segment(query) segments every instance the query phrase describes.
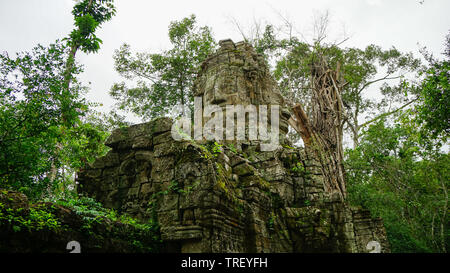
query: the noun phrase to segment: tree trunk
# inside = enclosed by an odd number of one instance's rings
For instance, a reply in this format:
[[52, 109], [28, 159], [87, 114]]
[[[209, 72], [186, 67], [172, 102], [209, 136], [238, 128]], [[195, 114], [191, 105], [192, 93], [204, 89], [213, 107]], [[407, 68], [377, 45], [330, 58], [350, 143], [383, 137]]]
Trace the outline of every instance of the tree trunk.
[[346, 197], [345, 176], [343, 161], [343, 106], [340, 94], [342, 89], [339, 83], [339, 67], [334, 71], [330, 69], [325, 59], [320, 54], [313, 64], [311, 76], [312, 97], [311, 102], [312, 112], [310, 117], [308, 117], [300, 104], [296, 105], [293, 109], [296, 121], [290, 121], [291, 124], [295, 124], [294, 128], [299, 132], [305, 144], [306, 148], [316, 154], [321, 164], [323, 174], [327, 178], [325, 184], [325, 188], [333, 196], [337, 194], [342, 201]]
[[442, 252], [444, 253], [448, 252], [446, 250], [446, 244], [445, 240], [446, 238], [444, 230], [446, 225], [443, 224], [447, 223], [446, 219], [446, 215], [448, 208], [448, 195], [446, 185], [445, 185], [443, 180], [441, 180], [441, 184], [443, 189], [445, 200], [443, 211], [443, 214], [441, 220], [441, 231], [440, 229], [441, 235], [440, 233], [441, 240], [441, 244]]
[[[69, 106], [67, 101], [69, 97], [70, 93], [70, 86], [72, 78], [72, 70], [74, 66], [75, 62], [75, 57], [78, 50], [81, 44], [72, 44], [69, 55], [66, 63], [66, 67], [64, 73], [64, 83], [61, 94], [62, 98], [62, 102], [61, 106], [62, 110], [62, 114], [61, 118], [65, 124], [69, 118], [66, 116], [66, 111], [68, 111]], [[56, 178], [57, 172], [57, 168], [54, 162], [52, 162], [51, 167], [49, 179], [52, 185]], [[57, 143], [56, 150], [58, 154], [63, 148], [62, 143]], [[87, 8], [89, 11], [91, 7], [94, 0], [90, 0]], [[65, 134], [64, 127], [63, 129], [63, 134]]]

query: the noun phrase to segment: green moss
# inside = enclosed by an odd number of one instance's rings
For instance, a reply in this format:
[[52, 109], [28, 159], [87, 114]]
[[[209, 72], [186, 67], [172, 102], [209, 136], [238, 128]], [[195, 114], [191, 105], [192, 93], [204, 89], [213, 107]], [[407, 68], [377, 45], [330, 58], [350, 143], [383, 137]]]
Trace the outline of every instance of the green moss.
[[[223, 192], [224, 192], [228, 199], [232, 201], [236, 206], [238, 212], [240, 212], [240, 210], [239, 206], [241, 206], [243, 201], [238, 198], [235, 189], [235, 185], [227, 178], [231, 176], [231, 169], [227, 172], [221, 163], [215, 162], [216, 178], [216, 186]], [[242, 207], [242, 211], [243, 211], [243, 207]]]
[[270, 190], [270, 184], [267, 180], [262, 177], [258, 177], [258, 185], [261, 186], [261, 189], [266, 190]]
[[269, 233], [273, 233], [275, 230], [274, 225], [275, 227], [276, 216], [272, 210], [271, 214], [266, 223], [267, 231], [268, 229]]
[[301, 162], [297, 162], [296, 165], [291, 168], [291, 171], [298, 174], [302, 175], [306, 173], [306, 172], [305, 168]]
[[228, 178], [227, 178], [229, 174], [221, 164], [217, 162], [215, 162], [215, 168], [217, 176], [217, 184], [221, 189], [225, 191], [225, 193], [229, 194], [229, 183]]
[[229, 192], [224, 181], [220, 180], [219, 181], [218, 179], [217, 184], [227, 195]]
[[287, 149], [295, 150], [296, 148], [290, 146], [285, 144], [282, 144], [282, 148], [283, 147]]
[[202, 153], [201, 157], [208, 160], [213, 158], [215, 157], [211, 152], [206, 145], [202, 145], [197, 143], [193, 141], [191, 141], [190, 144], [194, 147], [198, 148], [201, 152]]
[[188, 194], [195, 190], [200, 186], [201, 181], [202, 180], [198, 179], [191, 185], [187, 186], [186, 190], [183, 192], [186, 194]]
[[235, 66], [240, 67], [244, 66], [244, 62], [243, 61], [239, 62], [233, 61], [235, 62], [230, 62], [229, 65], [231, 66]]

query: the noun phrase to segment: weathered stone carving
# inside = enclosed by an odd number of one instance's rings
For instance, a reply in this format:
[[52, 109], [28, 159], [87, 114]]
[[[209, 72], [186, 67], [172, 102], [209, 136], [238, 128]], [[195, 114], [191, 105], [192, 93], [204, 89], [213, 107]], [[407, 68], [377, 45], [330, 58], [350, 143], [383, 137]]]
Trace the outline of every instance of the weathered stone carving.
[[[144, 219], [155, 217], [160, 224], [162, 237], [166, 252], [368, 252], [366, 246], [372, 240], [380, 243], [382, 252], [389, 252], [384, 228], [380, 219], [372, 219], [367, 211], [354, 208], [327, 193], [324, 189], [324, 178], [317, 158], [303, 149], [292, 148], [284, 138], [283, 145], [275, 151], [261, 152], [257, 142], [239, 141], [216, 144], [212, 142], [176, 141], [171, 138], [171, 119], [162, 118], [114, 131], [105, 144], [113, 149], [88, 168], [78, 174], [79, 191], [95, 198], [107, 207]], [[221, 42], [218, 52], [206, 60], [202, 67], [195, 89], [196, 96], [203, 96], [203, 105], [216, 104], [223, 106], [230, 104], [285, 104], [261, 56], [257, 55], [250, 45], [227, 40]], [[286, 110], [281, 113], [281, 133], [286, 134], [289, 114]]]

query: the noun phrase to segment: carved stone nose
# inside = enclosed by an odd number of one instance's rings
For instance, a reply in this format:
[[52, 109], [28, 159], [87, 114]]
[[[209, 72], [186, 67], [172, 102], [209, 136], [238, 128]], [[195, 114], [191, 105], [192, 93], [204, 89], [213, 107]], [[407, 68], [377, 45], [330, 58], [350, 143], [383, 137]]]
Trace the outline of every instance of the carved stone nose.
[[216, 89], [213, 92], [213, 98], [211, 102], [213, 104], [221, 105], [222, 104], [228, 101], [227, 100], [227, 99], [224, 94], [223, 94]]

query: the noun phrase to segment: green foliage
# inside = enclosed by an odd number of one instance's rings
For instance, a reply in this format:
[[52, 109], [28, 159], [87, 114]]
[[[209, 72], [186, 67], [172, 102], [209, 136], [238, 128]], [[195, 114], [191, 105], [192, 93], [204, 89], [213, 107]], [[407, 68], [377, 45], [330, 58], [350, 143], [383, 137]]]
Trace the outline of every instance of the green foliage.
[[92, 162], [99, 156], [106, 154], [108, 148], [103, 143], [109, 135], [109, 132], [105, 131], [99, 125], [88, 122], [79, 121], [76, 127], [73, 127], [65, 131], [67, 137], [65, 139], [63, 143], [65, 149], [63, 149], [59, 155], [65, 164], [73, 169], [78, 169], [84, 166], [88, 162]]
[[297, 149], [286, 144], [282, 144], [282, 147], [288, 149], [294, 150]]
[[[116, 210], [104, 208], [102, 204], [89, 197], [81, 196], [76, 198], [56, 200], [56, 204], [68, 207], [74, 210], [77, 214], [82, 215], [85, 220], [99, 219], [104, 218], [108, 219], [112, 221], [120, 221], [121, 223], [140, 226], [139, 222], [135, 219], [123, 214], [119, 215]], [[151, 225], [155, 223], [147, 223]]]
[[221, 152], [222, 154], [223, 149], [223, 145], [218, 143], [219, 142], [214, 141], [214, 142], [211, 141], [206, 144], [205, 147], [210, 153], [213, 157], [217, 157]]
[[115, 129], [120, 128], [124, 128], [128, 127], [132, 125], [130, 122], [126, 121], [126, 117], [117, 113], [113, 111], [106, 113], [94, 111], [90, 108], [89, 111], [85, 118], [85, 122], [90, 124], [95, 127], [100, 131], [103, 132], [109, 136], [110, 132], [111, 132]]
[[[153, 218], [145, 222], [140, 221], [125, 214], [119, 214], [116, 210], [104, 208], [100, 203], [91, 198], [83, 196], [64, 200], [56, 200], [56, 204], [68, 207], [75, 211], [78, 215], [82, 216], [83, 222], [81, 229], [92, 235], [96, 225], [105, 221], [118, 222], [128, 226], [129, 230], [127, 236], [127, 240], [135, 246], [137, 250], [144, 252], [155, 252], [159, 250], [159, 245], [161, 241], [158, 222]], [[143, 242], [141, 238], [150, 238], [152, 240]], [[111, 234], [111, 236], [118, 236], [122, 234]]]
[[100, 40], [93, 34], [101, 23], [110, 19], [114, 15], [115, 10], [111, 0], [86, 1], [76, 3], [73, 10], [76, 27], [64, 44], [58, 41], [46, 47], [38, 45], [30, 52], [19, 53], [14, 59], [4, 52], [0, 56], [0, 187], [18, 190], [25, 193], [32, 199], [37, 199], [45, 195], [64, 194], [70, 186], [73, 190], [71, 173], [96, 157], [106, 152], [106, 147], [102, 144], [107, 135], [98, 125], [86, 121], [86, 117], [92, 104], [87, 102], [83, 97], [86, 88], [76, 78], [82, 71], [82, 67], [75, 63], [75, 54], [78, 48], [87, 53], [98, 51]]
[[158, 53], [138, 53], [133, 56], [130, 46], [125, 43], [120, 49], [115, 51], [114, 58], [116, 71], [127, 80], [137, 80], [137, 86], [129, 89], [125, 82], [114, 84], [110, 91], [111, 96], [117, 100], [119, 109], [130, 111], [147, 120], [166, 114], [175, 105], [180, 104], [186, 107], [193, 107], [193, 83], [201, 63], [212, 51], [216, 44], [208, 27], [196, 27], [196, 16], [192, 15], [179, 21], [172, 22], [169, 27], [169, 38], [172, 45], [172, 49]]
[[305, 168], [301, 162], [297, 162], [295, 166], [293, 166], [291, 170], [296, 173], [300, 174], [304, 174], [306, 172]]
[[[312, 93], [311, 78], [313, 65], [320, 56], [324, 57], [331, 69], [338, 70], [340, 76], [338, 84], [342, 86], [341, 96], [345, 107], [344, 112], [345, 127], [352, 136], [355, 146], [358, 142], [358, 136], [364, 124], [360, 124], [360, 117], [369, 113], [374, 118], [378, 115], [390, 113], [392, 105], [403, 105], [414, 99], [418, 91], [411, 85], [405, 85], [405, 76], [419, 71], [422, 63], [410, 53], [402, 53], [394, 47], [386, 50], [376, 45], [370, 45], [363, 49], [357, 48], [345, 48], [337, 44], [327, 44], [319, 39], [312, 43], [308, 43], [299, 37], [291, 35], [287, 38], [282, 38], [274, 31], [275, 27], [267, 24], [263, 33], [251, 41], [257, 51], [265, 55], [275, 65], [273, 74], [278, 82], [282, 93], [288, 101], [295, 103], [301, 103], [307, 114], [311, 113], [311, 101]], [[381, 100], [374, 100], [369, 94], [377, 83], [381, 84], [380, 90], [383, 96]], [[294, 141], [298, 140], [294, 137]]]
[[102, 42], [95, 34], [95, 32], [100, 25], [104, 22], [111, 20], [115, 14], [116, 10], [113, 4], [113, 0], [85, 0], [77, 2], [74, 7], [72, 13], [74, 16], [75, 26], [76, 28], [72, 31], [67, 40], [69, 46], [73, 48], [81, 48], [82, 52], [89, 53], [96, 52], [100, 49], [100, 45]]
[[435, 146], [425, 142], [433, 140], [421, 138], [417, 127], [410, 119], [410, 111], [406, 117], [401, 115], [393, 125], [389, 126], [385, 120], [379, 120], [365, 131], [360, 144], [356, 149], [348, 150], [346, 163], [349, 200], [354, 204], [368, 208], [374, 216], [381, 216], [384, 221], [391, 247], [393, 252], [445, 252], [450, 242], [447, 209], [449, 180], [448, 171], [450, 164], [449, 155], [441, 153]]
[[17, 232], [24, 230], [30, 231], [49, 230], [56, 230], [61, 227], [61, 224], [52, 212], [47, 210], [44, 206], [40, 205], [32, 207], [27, 212], [22, 208], [15, 209], [11, 208], [6, 208], [4, 204], [0, 203], [0, 226], [6, 224], [12, 226], [13, 230]]
[[[101, 243], [105, 235], [109, 238], [117, 238], [122, 240], [126, 240], [135, 246], [135, 251], [140, 252], [155, 252], [159, 251], [161, 241], [158, 223], [151, 219], [146, 222], [139, 221], [124, 214], [119, 214], [115, 210], [107, 209], [93, 199], [88, 197], [76, 197], [67, 199], [44, 203], [30, 204], [30, 209], [25, 209], [21, 207], [15, 209], [11, 208], [0, 202], [0, 225], [2, 228], [9, 227], [15, 232], [21, 232], [26, 231], [30, 232], [45, 231], [51, 231], [57, 233], [63, 231], [70, 231], [73, 227], [61, 224], [56, 212], [62, 206], [71, 210], [81, 217], [82, 221], [80, 231]], [[103, 234], [103, 229], [98, 229], [98, 225], [105, 225], [110, 228], [107, 234]], [[1, 193], [4, 201], [6, 191]]]
[[441, 135], [445, 138], [447, 137], [450, 131], [450, 57], [446, 60], [440, 61], [430, 60], [431, 64], [429, 68], [425, 72], [426, 77], [422, 82], [419, 88], [420, 92], [420, 98], [421, 102], [417, 108], [419, 121], [425, 124], [424, 128], [432, 133], [432, 135], [436, 137]]
[[212, 149], [213, 154], [217, 155], [216, 156], [222, 152], [222, 149], [223, 145], [219, 144], [216, 142], [214, 142], [214, 145]]
[[[447, 252], [450, 243], [448, 213], [448, 198], [450, 158], [448, 152], [444, 152], [448, 137], [449, 113], [448, 97], [449, 89], [448, 73], [449, 61], [437, 61], [425, 52], [425, 58], [430, 62], [430, 67], [424, 70], [426, 76], [421, 83], [411, 84], [419, 98], [412, 109], [396, 112], [392, 125], [384, 118], [375, 121], [362, 135], [362, 141], [356, 149], [347, 151], [347, 179], [350, 202], [369, 208], [373, 214], [383, 218], [392, 250], [396, 252]], [[450, 41], [448, 36], [447, 47], [450, 48]]]
[[273, 233], [275, 229], [275, 224], [276, 218], [277, 216], [273, 213], [275, 212], [271, 212], [271, 214], [269, 218], [266, 223], [266, 226], [269, 232], [269, 233]]
[[96, 52], [100, 49], [100, 44], [102, 41], [93, 34], [100, 23], [96, 22], [90, 14], [85, 15], [80, 17], [75, 17], [75, 25], [78, 29], [73, 30], [70, 36], [70, 40], [69, 44], [73, 46], [80, 46], [84, 52]]
[[228, 144], [227, 146], [231, 152], [233, 152], [235, 154], [239, 153], [238, 152], [236, 148], [233, 143]]
[[185, 193], [185, 192], [181, 187], [178, 181], [177, 180], [173, 180], [169, 186], [168, 191], [171, 192], [177, 193], [180, 194]]
[[[67, 56], [67, 51], [65, 46], [58, 42], [46, 48], [40, 45], [36, 47], [30, 52], [18, 54], [16, 58], [10, 58], [7, 53], [0, 54], [0, 71], [1, 75], [0, 88], [0, 186], [18, 189], [25, 187], [32, 191], [41, 192], [46, 188], [49, 181], [44, 174], [50, 170], [53, 158], [57, 157], [56, 150], [56, 143], [62, 139], [61, 128], [63, 124], [61, 118], [64, 110], [61, 106], [67, 98], [61, 96], [60, 91], [63, 87], [63, 77], [64, 71], [61, 67]], [[83, 108], [87, 103], [81, 98], [80, 92], [84, 89], [75, 81], [71, 89], [72, 97], [69, 104], [74, 108]], [[81, 72], [81, 67], [74, 66], [71, 73], [75, 75]], [[78, 116], [71, 116], [71, 120], [76, 120], [80, 114], [77, 112]]]
[[264, 56], [269, 57], [277, 47], [277, 43], [280, 41], [277, 41], [277, 37], [275, 33], [274, 26], [270, 25], [266, 25], [263, 34], [259, 37], [253, 41], [254, 46], [256, 51], [261, 54], [266, 55]]
[[[38, 199], [40, 195], [59, 187], [56, 184], [62, 181], [57, 179], [52, 182], [48, 175], [52, 169], [65, 167], [71, 169], [79, 168], [99, 155], [105, 152], [106, 147], [102, 143], [108, 135], [98, 127], [91, 123], [83, 121], [86, 112], [90, 105], [82, 96], [85, 89], [74, 77], [69, 91], [70, 97], [62, 95], [61, 91], [65, 86], [64, 76], [66, 72], [61, 66], [68, 58], [68, 50], [66, 46], [58, 42], [46, 48], [40, 45], [36, 47], [30, 52], [25, 52], [17, 55], [14, 59], [9, 57], [6, 53], [0, 55], [0, 71], [1, 75], [0, 88], [0, 140], [0, 187], [20, 190], [32, 198]], [[74, 65], [71, 74], [76, 75], [82, 72], [81, 67]], [[64, 178], [63, 174], [59, 172], [60, 177]]]

